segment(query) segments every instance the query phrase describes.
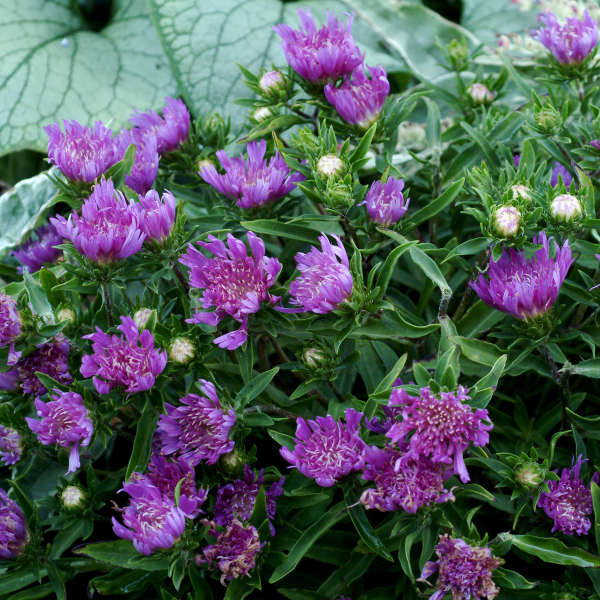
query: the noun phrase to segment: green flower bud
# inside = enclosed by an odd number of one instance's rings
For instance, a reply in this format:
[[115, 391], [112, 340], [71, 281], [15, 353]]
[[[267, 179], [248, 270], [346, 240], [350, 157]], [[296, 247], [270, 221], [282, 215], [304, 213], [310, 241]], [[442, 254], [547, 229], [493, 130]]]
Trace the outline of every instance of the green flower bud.
[[521, 213], [517, 208], [511, 205], [505, 205], [496, 209], [494, 213], [494, 228], [497, 234], [506, 238], [515, 236], [519, 229], [521, 220]]
[[186, 337], [179, 337], [174, 339], [169, 347], [168, 354], [170, 359], [174, 362], [180, 364], [187, 364], [195, 355], [195, 349], [193, 343]]
[[329, 177], [341, 173], [345, 166], [343, 161], [335, 154], [327, 154], [320, 158], [317, 164], [317, 169], [320, 174], [324, 176]]
[[75, 485], [70, 485], [65, 487], [61, 495], [61, 500], [65, 508], [73, 510], [74, 509], [80, 508], [83, 506], [86, 495], [84, 491], [79, 487]]
[[528, 461], [517, 468], [515, 474], [515, 480], [522, 486], [528, 488], [536, 488], [544, 482], [545, 469], [537, 463], [532, 461]]
[[560, 194], [551, 202], [550, 211], [552, 216], [556, 221], [563, 222], [569, 222], [581, 216], [582, 212], [581, 204], [577, 197], [570, 194]]

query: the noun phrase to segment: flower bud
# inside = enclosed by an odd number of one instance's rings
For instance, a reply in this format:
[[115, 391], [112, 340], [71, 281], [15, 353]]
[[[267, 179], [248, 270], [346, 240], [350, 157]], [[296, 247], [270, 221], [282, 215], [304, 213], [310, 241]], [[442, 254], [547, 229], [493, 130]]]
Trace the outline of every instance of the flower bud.
[[327, 358], [325, 353], [321, 349], [315, 348], [306, 348], [302, 354], [302, 359], [305, 364], [309, 367], [315, 369], [321, 366], [326, 362]]
[[547, 133], [552, 133], [560, 124], [560, 116], [557, 110], [553, 106], [547, 103], [542, 107], [535, 110], [534, 117], [535, 122], [539, 129]]
[[532, 461], [529, 461], [519, 466], [515, 472], [515, 479], [522, 487], [535, 488], [543, 483], [545, 476], [545, 469], [537, 463]]
[[139, 330], [142, 331], [145, 327], [148, 321], [154, 312], [153, 309], [146, 308], [142, 308], [134, 314], [133, 319]]
[[484, 84], [480, 83], [474, 83], [469, 87], [468, 91], [470, 96], [474, 103], [482, 105], [491, 103], [495, 98], [497, 94], [489, 90]]
[[260, 122], [272, 116], [272, 113], [269, 108], [265, 107], [259, 107], [252, 113], [252, 117], [256, 122]]
[[527, 186], [520, 184], [516, 184], [511, 187], [513, 196], [513, 200], [517, 200], [522, 199], [527, 201], [531, 200], [530, 190]]
[[452, 66], [456, 71], [464, 70], [468, 65], [468, 49], [465, 40], [460, 41], [456, 39], [452, 39], [450, 43], [446, 45], [446, 50]]
[[168, 353], [171, 360], [176, 363], [181, 364], [187, 364], [195, 355], [195, 351], [193, 343], [187, 337], [179, 337], [174, 339], [169, 348]]
[[74, 323], [76, 320], [76, 314], [72, 309], [68, 308], [62, 308], [57, 311], [57, 318], [58, 322], [65, 321], [69, 323]]
[[235, 474], [241, 470], [245, 463], [244, 457], [236, 450], [230, 452], [222, 455], [220, 459], [221, 465], [225, 471], [231, 474]]
[[317, 169], [320, 174], [327, 177], [332, 176], [341, 172], [345, 167], [344, 163], [337, 155], [333, 154], [327, 154], [320, 158], [317, 164]]
[[70, 485], [65, 487], [61, 495], [61, 500], [66, 509], [74, 509], [81, 508], [85, 499], [85, 493], [82, 489], [75, 485]]
[[551, 215], [555, 220], [563, 222], [569, 222], [581, 216], [582, 212], [582, 208], [580, 202], [577, 197], [570, 194], [560, 194], [552, 202], [550, 208]]
[[427, 144], [425, 129], [421, 124], [406, 122], [400, 126], [398, 130], [397, 149], [400, 150], [404, 148], [409, 148], [415, 150], [421, 150], [425, 148]]
[[267, 94], [280, 91], [285, 88], [285, 80], [282, 74], [278, 71], [270, 71], [263, 74], [259, 82], [260, 88]]
[[497, 234], [506, 237], [513, 237], [518, 231], [520, 226], [521, 214], [517, 208], [511, 205], [505, 205], [496, 209], [494, 213], [494, 227]]
[[214, 164], [211, 160], [207, 159], [202, 159], [198, 161], [197, 166], [199, 172], [202, 172], [203, 167], [207, 167], [214, 166]]

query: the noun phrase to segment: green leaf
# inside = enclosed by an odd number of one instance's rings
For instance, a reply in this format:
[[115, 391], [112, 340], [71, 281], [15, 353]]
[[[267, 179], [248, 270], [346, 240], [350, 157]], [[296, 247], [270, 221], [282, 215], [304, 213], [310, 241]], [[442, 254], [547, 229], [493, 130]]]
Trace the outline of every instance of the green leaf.
[[597, 550], [600, 553], [600, 488], [596, 482], [592, 481], [591, 484], [591, 492], [593, 504], [594, 518], [594, 532]]
[[246, 406], [262, 393], [264, 389], [268, 386], [279, 370], [279, 367], [275, 367], [256, 376], [243, 386], [234, 399], [234, 405], [237, 409], [241, 409]]
[[364, 163], [364, 158], [370, 148], [371, 143], [377, 128], [377, 122], [374, 122], [364, 134], [355, 149], [349, 157], [349, 161], [354, 169], [359, 169]]
[[46, 174], [55, 170], [51, 170], [21, 181], [13, 188], [0, 196], [0, 222], [4, 224], [0, 236], [0, 255], [23, 241], [33, 229], [42, 223], [46, 210], [51, 204], [57, 190]]
[[481, 340], [471, 339], [460, 336], [452, 336], [450, 340], [460, 346], [462, 354], [468, 359], [479, 364], [491, 366], [495, 365], [497, 360], [503, 355], [502, 351], [495, 345]]
[[226, 592], [222, 599], [227, 600], [244, 600], [255, 588], [251, 586], [247, 580], [243, 579], [234, 579], [228, 584]]
[[84, 555], [101, 562], [128, 569], [137, 569], [145, 571], [167, 571], [169, 563], [166, 556], [156, 553], [151, 556], [145, 556], [136, 551], [131, 542], [127, 540], [113, 540], [109, 542], [90, 543], [80, 548], [73, 550], [74, 554]]
[[46, 294], [42, 287], [34, 280], [26, 268], [23, 273], [23, 279], [26, 291], [27, 291], [32, 309], [34, 313], [40, 316], [45, 323], [53, 322], [53, 314], [52, 307], [49, 302]]
[[368, 519], [365, 509], [362, 504], [356, 503], [351, 491], [348, 490], [345, 498], [348, 511], [353, 524], [363, 543], [373, 552], [393, 563], [393, 558], [385, 545], [377, 535]]
[[50, 559], [59, 559], [65, 551], [72, 546], [73, 543], [84, 535], [89, 529], [90, 521], [80, 518], [67, 527], [60, 530], [56, 536], [52, 544], [49, 555]]
[[132, 451], [126, 472], [125, 479], [128, 480], [133, 472], [138, 471], [143, 471], [147, 466], [151, 454], [152, 440], [158, 418], [149, 399], [147, 399], [138, 422]]
[[577, 547], [568, 547], [563, 542], [556, 538], [548, 538], [529, 535], [519, 535], [505, 534], [506, 538], [516, 547], [524, 552], [532, 555], [548, 563], [564, 565], [571, 565], [581, 567], [600, 567], [600, 556], [596, 556]]
[[409, 253], [413, 261], [434, 284], [440, 289], [443, 294], [451, 294], [452, 291], [436, 263], [420, 248], [417, 246], [411, 246], [409, 249]]
[[271, 235], [311, 244], [317, 244], [320, 231], [306, 226], [289, 223], [285, 223], [272, 219], [259, 219], [251, 221], [244, 221], [239, 224], [248, 230], [261, 235]]
[[66, 589], [61, 573], [53, 561], [47, 561], [46, 566], [51, 585], [57, 600], [67, 600]]
[[269, 583], [275, 583], [294, 571], [300, 561], [312, 546], [319, 538], [324, 533], [346, 516], [345, 504], [341, 502], [332, 507], [319, 519], [304, 531], [294, 544], [283, 562], [277, 566], [269, 580]]
[[101, 119], [117, 130], [124, 125], [134, 109], [159, 108], [167, 95], [174, 95], [176, 88], [167, 60], [149, 18], [145, 2], [137, 0], [113, 0], [111, 21], [102, 31], [93, 32], [71, 7], [69, 0], [0, 0], [0, 155], [23, 148], [46, 151], [48, 138], [42, 127], [62, 118], [74, 119], [86, 124]]
[[388, 339], [401, 338], [417, 338], [424, 337], [428, 335], [439, 328], [439, 324], [435, 323], [424, 325], [416, 325], [408, 322], [397, 312], [386, 311], [380, 319], [372, 319], [358, 329], [353, 330], [348, 337], [353, 338]]
[[500, 567], [498, 567], [493, 572], [492, 578], [498, 585], [501, 589], [531, 589], [535, 587], [537, 583], [529, 581], [518, 572]]
[[399, 259], [411, 246], [416, 244], [418, 242], [410, 241], [412, 242], [407, 242], [398, 246], [388, 254], [379, 273], [374, 287], [378, 287], [380, 291], [378, 297], [383, 298], [387, 290], [395, 267]]
[[587, 437], [594, 439], [600, 439], [600, 416], [594, 417], [584, 417], [577, 414], [572, 410], [566, 406], [565, 411], [570, 421], [585, 432]]
[[471, 398], [470, 405], [477, 408], [485, 408], [491, 399], [505, 368], [507, 359], [507, 355], [501, 355], [494, 363], [489, 373], [476, 382], [471, 389]]
[[43, 585], [38, 585], [18, 593], [10, 595], [10, 600], [37, 600], [48, 597], [53, 593], [53, 589], [51, 584], [41, 584]]
[[271, 438], [279, 444], [293, 451], [296, 443], [295, 438], [291, 436], [277, 431], [270, 428], [267, 432]]
[[379, 394], [387, 390], [391, 389], [394, 382], [399, 376], [407, 360], [408, 354], [403, 354], [397, 361], [382, 380], [378, 384], [373, 392], [373, 395]]
[[589, 359], [581, 361], [577, 364], [570, 367], [572, 373], [584, 376], [589, 378], [600, 379], [600, 359]]
[[[0, 594], [7, 594], [21, 589], [37, 580], [37, 575], [29, 565], [26, 565], [12, 570], [8, 573], [3, 573], [0, 579]], [[40, 572], [45, 574], [45, 569]]]
[[254, 525], [259, 530], [261, 526], [268, 518], [267, 507], [267, 501], [264, 486], [261, 486], [255, 500], [254, 507], [252, 514], [250, 518], [250, 523]]
[[[437, 215], [450, 205], [463, 187], [464, 183], [464, 178], [455, 182], [445, 189], [444, 192], [424, 207], [414, 213], [410, 218], [410, 226], [407, 224], [407, 229], [415, 227]], [[486, 247], [490, 245], [487, 243]]]

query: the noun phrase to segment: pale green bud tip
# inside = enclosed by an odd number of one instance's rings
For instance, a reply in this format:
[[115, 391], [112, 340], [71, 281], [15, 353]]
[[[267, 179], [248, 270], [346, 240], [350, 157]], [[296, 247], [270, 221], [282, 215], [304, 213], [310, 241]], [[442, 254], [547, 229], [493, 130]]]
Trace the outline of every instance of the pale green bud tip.
[[266, 93], [281, 88], [285, 87], [285, 81], [281, 73], [277, 71], [271, 71], [264, 73], [259, 82], [260, 88]]
[[268, 107], [259, 107], [253, 112], [252, 117], [255, 121], [259, 122], [264, 120], [268, 118], [273, 115], [272, 114]]
[[66, 308], [61, 308], [57, 313], [57, 319], [59, 322], [66, 321], [70, 323], [75, 322], [76, 318], [76, 314], [72, 309]]
[[326, 357], [323, 351], [317, 348], [308, 348], [303, 351], [302, 357], [306, 365], [312, 368], [316, 368], [322, 364], [325, 361]]
[[527, 186], [520, 184], [514, 184], [511, 188], [513, 195], [513, 199], [516, 200], [520, 198], [527, 200], [531, 200], [530, 190]]
[[582, 208], [580, 202], [577, 197], [569, 194], [562, 194], [553, 199], [551, 204], [550, 211], [553, 217], [558, 221], [562, 221], [567, 222], [581, 216], [582, 212]]
[[169, 357], [174, 363], [185, 364], [195, 356], [195, 349], [193, 344], [187, 337], [179, 337], [174, 339], [169, 348]]
[[492, 102], [496, 97], [496, 93], [489, 90], [484, 84], [479, 83], [475, 83], [470, 86], [468, 91], [474, 103], [479, 104], [488, 104]]
[[333, 154], [327, 154], [320, 158], [317, 164], [317, 169], [320, 174], [326, 176], [331, 176], [336, 174], [340, 172], [344, 167], [344, 163], [337, 155]]
[[142, 308], [134, 314], [133, 319], [137, 326], [140, 331], [144, 329], [149, 319], [154, 311], [148, 308]]
[[516, 481], [521, 485], [525, 487], [538, 487], [544, 480], [545, 471], [540, 465], [534, 462], [528, 462], [524, 464], [516, 471], [515, 476]]
[[498, 207], [494, 214], [494, 225], [497, 233], [505, 237], [512, 237], [518, 232], [520, 225], [521, 217], [521, 213], [516, 207], [509, 205]]
[[77, 486], [71, 485], [66, 487], [63, 491], [61, 495], [61, 499], [63, 504], [66, 508], [75, 508], [80, 507], [85, 497], [85, 492]]

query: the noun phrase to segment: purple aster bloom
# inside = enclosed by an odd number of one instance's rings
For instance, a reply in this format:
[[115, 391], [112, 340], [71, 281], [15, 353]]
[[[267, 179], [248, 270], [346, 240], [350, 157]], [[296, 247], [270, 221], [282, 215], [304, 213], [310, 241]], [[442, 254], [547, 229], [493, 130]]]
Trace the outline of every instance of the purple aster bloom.
[[107, 334], [97, 327], [95, 333], [82, 336], [86, 339], [92, 340], [93, 355], [83, 355], [80, 371], [84, 377], [93, 377], [94, 386], [99, 394], [106, 394], [115, 386], [124, 386], [127, 393], [131, 393], [149, 390], [154, 385], [156, 377], [164, 370], [167, 362], [167, 355], [165, 351], [154, 348], [154, 338], [151, 332], [145, 329], [140, 333], [133, 319], [128, 316], [121, 316], [121, 324], [117, 329], [123, 333], [124, 337]]
[[[226, 526], [232, 523], [235, 517], [245, 522], [249, 520], [253, 512], [256, 498], [261, 487], [264, 483], [263, 470], [257, 475], [245, 464], [244, 473], [244, 479], [238, 479], [231, 483], [218, 487], [216, 500], [214, 508], [214, 522], [220, 526]], [[265, 489], [267, 504], [267, 514], [271, 531], [271, 535], [275, 535], [275, 530], [272, 522], [275, 517], [276, 509], [276, 498], [283, 494], [283, 487], [285, 478], [281, 478], [279, 481], [272, 483], [270, 487]]]
[[228, 233], [227, 244], [209, 234], [209, 241], [197, 243], [215, 256], [208, 258], [189, 243], [187, 251], [178, 261], [190, 268], [190, 286], [204, 290], [201, 300], [204, 308], [215, 308], [214, 312], [197, 311], [192, 319], [185, 320], [189, 323], [202, 323], [215, 326], [228, 314], [241, 324], [239, 329], [216, 338], [213, 342], [223, 349], [234, 350], [243, 344], [247, 338], [248, 316], [259, 311], [261, 303], [265, 301], [274, 304], [279, 298], [268, 293], [268, 289], [273, 285], [281, 269], [281, 263], [275, 258], [266, 257], [264, 242], [252, 232], [248, 232], [247, 237], [252, 255], [248, 255], [245, 243]]
[[68, 473], [74, 472], [80, 467], [79, 446], [88, 446], [94, 429], [92, 422], [79, 394], [72, 392], [63, 392], [54, 388], [53, 400], [45, 403], [36, 397], [35, 404], [37, 414], [41, 420], [26, 417], [27, 424], [36, 435], [41, 444], [48, 445], [55, 444], [70, 450]]
[[404, 456], [398, 459], [397, 468], [401, 469], [401, 463], [412, 457], [417, 460], [423, 457], [429, 458], [433, 463], [451, 465], [463, 483], [469, 482], [470, 478], [464, 462], [463, 453], [472, 442], [475, 446], [485, 446], [489, 440], [489, 431], [494, 427], [489, 421], [488, 411], [484, 409], [473, 410], [466, 402], [469, 398], [467, 388], [460, 386], [456, 392], [441, 392], [436, 395], [427, 387], [420, 388], [419, 396], [411, 396], [403, 389], [393, 389], [390, 398], [390, 405], [401, 407], [402, 421], [396, 423], [386, 432], [386, 436], [399, 445], [407, 444], [408, 450]]
[[136, 550], [141, 553], [147, 555], [160, 548], [170, 548], [182, 534], [185, 528], [186, 520], [185, 514], [181, 508], [175, 505], [174, 499], [165, 495], [147, 479], [126, 483], [121, 490], [130, 495], [130, 504], [122, 510], [123, 525], [113, 517], [112, 521], [114, 533], [121, 538], [131, 540]]
[[136, 110], [129, 120], [135, 125], [135, 130], [143, 136], [149, 135], [156, 140], [156, 151], [161, 154], [175, 150], [180, 144], [188, 138], [190, 123], [190, 114], [182, 100], [166, 97], [166, 104], [162, 111], [163, 115], [162, 119], [153, 109], [143, 114]]
[[314, 420], [305, 421], [302, 417], [297, 417], [296, 444], [293, 451], [284, 447], [280, 449], [281, 455], [304, 475], [315, 480], [317, 484], [323, 487], [333, 486], [338, 480], [352, 472], [361, 470], [364, 466], [364, 453], [366, 445], [360, 436], [360, 422], [364, 414], [353, 409], [346, 409], [345, 414], [345, 424], [341, 421], [334, 420], [332, 416], [318, 417]]
[[14, 343], [21, 333], [21, 319], [17, 308], [16, 301], [10, 296], [0, 291], [0, 347], [9, 346], [7, 365], [15, 365], [22, 353], [15, 351]]
[[209, 464], [214, 464], [221, 455], [232, 451], [234, 447], [234, 441], [229, 439], [230, 432], [235, 424], [236, 418], [235, 412], [232, 407], [225, 411], [222, 407], [213, 383], [201, 379], [201, 390], [204, 395], [189, 394], [180, 399], [182, 406], [177, 407], [165, 402], [166, 415], [161, 415], [157, 428], [157, 432], [160, 438], [161, 450], [164, 454], [172, 454], [176, 452], [193, 466], [204, 460]]
[[452, 538], [447, 535], [441, 535], [435, 550], [438, 560], [434, 562], [430, 561], [424, 565], [420, 580], [425, 581], [434, 573], [438, 572], [437, 590], [429, 600], [442, 600], [447, 593], [451, 593], [453, 600], [473, 599], [478, 600], [486, 599], [491, 600], [497, 596], [499, 590], [492, 580], [492, 573], [503, 561], [492, 556], [491, 550], [487, 547], [471, 546], [459, 538]]
[[17, 389], [19, 379], [18, 372], [18, 368], [15, 367], [7, 371], [0, 373], [0, 390], [13, 391]]
[[234, 579], [249, 575], [249, 571], [255, 567], [256, 557], [264, 545], [260, 540], [257, 529], [251, 524], [242, 524], [238, 519], [234, 519], [223, 531], [219, 533], [213, 523], [205, 522], [210, 528], [210, 533], [216, 537], [216, 542], [204, 548], [201, 555], [197, 555], [195, 561], [199, 565], [207, 562], [210, 569], [218, 568], [222, 574], [220, 580], [223, 585]]
[[600, 150], [600, 139], [594, 139], [589, 142], [590, 145], [597, 150]]
[[18, 504], [9, 497], [5, 490], [0, 489], [0, 559], [11, 559], [15, 558], [21, 554], [29, 539], [29, 534], [27, 530], [25, 518], [21, 509]]
[[349, 19], [347, 24], [338, 21], [334, 15], [327, 11], [327, 25], [318, 29], [309, 9], [304, 11], [300, 9], [298, 13], [304, 29], [294, 30], [289, 25], [281, 24], [274, 27], [275, 32], [282, 38], [282, 48], [287, 61], [294, 70], [305, 79], [317, 84], [322, 84], [329, 80], [335, 80], [342, 76], [350, 73], [363, 62], [364, 57], [356, 45], [351, 33], [353, 21], [353, 14]]
[[123, 153], [117, 138], [113, 138], [111, 130], [104, 125], [101, 121], [97, 121], [93, 127], [84, 127], [76, 121], [63, 120], [65, 133], [63, 134], [57, 122], [43, 128], [49, 136], [48, 149], [49, 161], [60, 169], [69, 179], [78, 181], [91, 182], [104, 173], [113, 165], [122, 159]]
[[248, 209], [265, 205], [274, 201], [286, 195], [294, 189], [295, 183], [304, 179], [303, 175], [299, 173], [290, 174], [290, 169], [277, 151], [268, 162], [265, 158], [266, 148], [266, 143], [264, 139], [259, 142], [250, 142], [247, 146], [247, 161], [241, 156], [230, 158], [225, 151], [219, 150], [216, 155], [226, 172], [223, 176], [218, 173], [214, 165], [204, 166], [200, 173], [203, 179], [221, 193], [231, 199], [236, 201], [241, 208]]
[[45, 373], [60, 383], [67, 384], [71, 383], [73, 379], [69, 371], [68, 357], [70, 348], [67, 340], [62, 334], [58, 334], [51, 342], [40, 344], [34, 352], [20, 360], [17, 366], [19, 379], [23, 392], [28, 395], [39, 396], [47, 392], [47, 390], [35, 373], [40, 372]]
[[54, 225], [51, 224], [38, 228], [34, 232], [36, 238], [31, 238], [24, 243], [14, 249], [11, 253], [16, 259], [29, 269], [32, 273], [37, 271], [47, 263], [53, 263], [62, 254], [61, 250], [53, 247], [63, 242], [63, 237], [57, 231]]
[[0, 425], [0, 465], [2, 462], [5, 466], [9, 466], [15, 464], [20, 460], [22, 452], [22, 436], [14, 429]]
[[283, 309], [294, 312], [311, 311], [318, 314], [326, 314], [337, 308], [350, 297], [353, 287], [353, 281], [349, 266], [348, 255], [338, 235], [332, 235], [337, 243], [333, 246], [326, 235], [320, 235], [322, 251], [313, 246], [308, 253], [296, 253], [295, 260], [301, 275], [290, 284], [289, 290], [292, 303], [300, 305], [301, 309]]
[[134, 162], [129, 174], [125, 175], [125, 183], [133, 190], [139, 194], [144, 194], [152, 188], [158, 171], [159, 159], [156, 137], [150, 133], [135, 129], [121, 131], [120, 141], [123, 154], [131, 144], [135, 144], [136, 152]]
[[[548, 517], [552, 518], [554, 522], [552, 533], [559, 531], [568, 535], [586, 535], [592, 526], [588, 517], [593, 511], [592, 498], [589, 483], [587, 486], [579, 477], [581, 466], [584, 461], [580, 455], [570, 469], [566, 468], [562, 470], [560, 480], [554, 480], [546, 481], [550, 491], [541, 493], [537, 506], [543, 509]], [[597, 471], [590, 480], [598, 483], [599, 475]]]
[[561, 177], [564, 184], [568, 189], [573, 179], [571, 173], [563, 165], [558, 162], [555, 162], [552, 172], [551, 177], [551, 186], [555, 188], [558, 183], [559, 176]]
[[178, 458], [172, 461], [167, 460], [163, 455], [153, 454], [150, 461], [147, 474], [131, 473], [130, 482], [147, 483], [157, 488], [165, 498], [175, 503], [175, 491], [180, 482], [179, 490], [180, 494], [178, 505], [187, 518], [195, 518], [201, 511], [201, 507], [208, 495], [208, 491], [201, 488], [196, 489], [194, 469], [182, 458]]
[[519, 154], [517, 154], [513, 156], [514, 165], [515, 167], [519, 167], [521, 155]]
[[407, 211], [410, 200], [408, 197], [405, 201], [402, 191], [404, 187], [404, 181], [390, 176], [385, 184], [380, 181], [375, 181], [368, 190], [365, 202], [367, 211], [371, 220], [385, 227], [387, 227], [399, 221]]
[[534, 238], [534, 243], [544, 245], [530, 258], [526, 258], [524, 251], [518, 251], [512, 248], [504, 249], [501, 258], [496, 262], [490, 260], [487, 275], [480, 274], [477, 280], [469, 283], [481, 300], [498, 310], [505, 312], [519, 319], [534, 319], [548, 311], [557, 299], [561, 286], [573, 261], [571, 250], [567, 240], [561, 249], [554, 241], [555, 258], [550, 257], [549, 242], [544, 231]]
[[537, 19], [546, 26], [531, 32], [531, 36], [543, 44], [552, 54], [557, 61], [564, 65], [570, 65], [579, 64], [587, 58], [598, 43], [598, 25], [586, 9], [582, 22], [575, 17], [567, 18], [565, 25], [560, 25], [556, 16], [551, 11], [540, 14]]
[[139, 215], [140, 228], [147, 237], [163, 243], [169, 235], [175, 221], [176, 203], [174, 196], [169, 191], [165, 191], [162, 196], [162, 202], [158, 193], [153, 190], [149, 190], [144, 197], [140, 196]]
[[351, 124], [355, 124], [362, 128], [367, 128], [378, 118], [384, 103], [390, 91], [390, 87], [385, 70], [382, 66], [368, 67], [371, 78], [366, 77], [362, 64], [354, 70], [351, 77], [346, 78], [340, 87], [336, 87], [333, 83], [328, 83], [323, 90], [328, 101], [345, 121]]
[[402, 453], [392, 449], [382, 449], [375, 447], [370, 447], [365, 450], [365, 466], [362, 478], [374, 482], [377, 487], [364, 490], [359, 501], [367, 508], [388, 511], [403, 510], [410, 513], [415, 513], [420, 507], [433, 502], [441, 503], [454, 499], [452, 492], [444, 488], [444, 467], [424, 457], [415, 458], [411, 456], [404, 461]]
[[59, 234], [71, 240], [77, 251], [96, 263], [106, 263], [125, 258], [137, 253], [142, 247], [145, 235], [139, 228], [138, 210], [133, 202], [128, 203], [123, 194], [115, 190], [112, 180], [104, 180], [96, 184], [91, 195], [84, 202], [81, 209], [81, 216], [74, 212], [66, 219], [59, 215], [50, 219]]

